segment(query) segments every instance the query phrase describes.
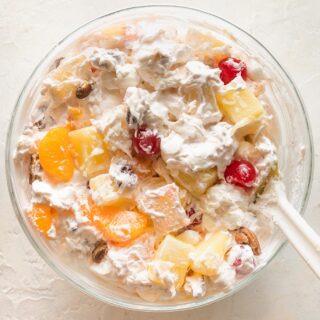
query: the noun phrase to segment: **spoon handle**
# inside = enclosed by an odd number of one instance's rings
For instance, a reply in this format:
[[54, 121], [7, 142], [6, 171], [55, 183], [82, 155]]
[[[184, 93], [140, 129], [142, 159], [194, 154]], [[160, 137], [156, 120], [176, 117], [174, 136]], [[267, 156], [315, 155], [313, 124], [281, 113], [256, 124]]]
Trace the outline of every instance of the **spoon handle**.
[[[299, 213], [291, 204], [287, 199], [282, 190], [278, 190], [280, 211], [277, 214], [276, 209], [273, 215], [273, 219], [288, 239], [305, 261], [320, 279], [320, 238], [319, 236], [302, 217]], [[281, 192], [282, 192], [284, 196], [280, 196]]]

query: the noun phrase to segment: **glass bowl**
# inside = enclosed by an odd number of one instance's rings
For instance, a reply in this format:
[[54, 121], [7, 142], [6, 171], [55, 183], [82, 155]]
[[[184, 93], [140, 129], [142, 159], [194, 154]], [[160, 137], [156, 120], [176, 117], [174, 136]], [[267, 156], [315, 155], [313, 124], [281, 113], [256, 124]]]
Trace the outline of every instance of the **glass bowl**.
[[132, 296], [124, 290], [117, 290], [110, 284], [102, 283], [93, 275], [77, 264], [65, 258], [44, 239], [37, 234], [26, 218], [23, 210], [28, 202], [29, 194], [26, 190], [28, 177], [19, 169], [14, 160], [14, 154], [18, 138], [22, 132], [24, 125], [30, 114], [30, 107], [35, 101], [42, 78], [49, 68], [53, 61], [77, 39], [82, 35], [102, 26], [123, 20], [145, 17], [159, 16], [170, 17], [198, 24], [222, 33], [231, 41], [236, 41], [249, 55], [257, 57], [274, 82], [271, 88], [272, 94], [271, 104], [273, 108], [274, 118], [272, 122], [272, 134], [278, 142], [279, 165], [286, 186], [288, 197], [296, 208], [302, 213], [305, 209], [311, 185], [313, 166], [313, 151], [311, 133], [305, 109], [294, 84], [282, 67], [264, 46], [247, 33], [231, 23], [217, 16], [196, 9], [174, 6], [162, 6], [154, 5], [128, 8], [102, 16], [82, 26], [70, 34], [57, 44], [50, 51], [40, 62], [27, 81], [20, 95], [13, 111], [7, 137], [6, 152], [6, 168], [8, 188], [16, 215], [26, 235], [34, 247], [47, 263], [60, 275], [82, 291], [104, 302], [124, 308], [143, 311], [175, 311], [195, 308], [219, 301], [235, 293], [253, 281], [267, 264], [276, 256], [286, 241], [278, 230], [271, 240], [265, 253], [265, 264], [261, 265], [251, 274], [236, 283], [230, 291], [210, 294], [200, 299], [185, 300], [176, 302], [164, 301], [151, 303]]

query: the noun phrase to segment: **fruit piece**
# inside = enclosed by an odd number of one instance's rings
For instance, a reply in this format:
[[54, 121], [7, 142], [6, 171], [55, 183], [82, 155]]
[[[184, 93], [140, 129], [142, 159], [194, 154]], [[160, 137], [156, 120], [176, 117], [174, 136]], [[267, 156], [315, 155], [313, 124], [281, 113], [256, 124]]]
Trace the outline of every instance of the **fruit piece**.
[[72, 77], [75, 76], [79, 67], [85, 60], [85, 56], [81, 55], [79, 55], [69, 59], [64, 59], [57, 69], [53, 70], [50, 74], [50, 77], [53, 79], [61, 82], [67, 80]]
[[147, 228], [148, 220], [147, 216], [143, 214], [136, 211], [121, 211], [116, 213], [111, 214], [107, 217], [108, 222], [105, 227], [104, 233], [105, 233], [107, 239], [114, 242], [123, 244], [135, 239], [144, 233]]
[[256, 179], [257, 175], [256, 170], [252, 164], [249, 161], [245, 160], [233, 160], [227, 167], [225, 170], [224, 175], [226, 182], [232, 184], [243, 187], [248, 188], [252, 187]]
[[217, 102], [220, 110], [226, 119], [233, 124], [235, 124], [241, 121], [247, 125], [258, 120], [262, 116], [263, 112], [263, 108], [259, 100], [255, 97], [253, 93], [247, 89], [244, 89], [239, 91], [235, 90], [224, 92], [220, 92], [216, 94]]
[[210, 33], [206, 33], [200, 30], [194, 29], [190, 29], [186, 37], [186, 43], [194, 49], [195, 55], [199, 57], [205, 63], [211, 64], [217, 66], [219, 62], [229, 56], [228, 49], [225, 43], [220, 40], [216, 38]]
[[200, 242], [201, 238], [200, 234], [196, 231], [192, 230], [187, 230], [177, 236], [177, 239], [189, 244], [194, 245], [198, 244]]
[[229, 232], [225, 231], [219, 231], [215, 233], [207, 234], [204, 240], [200, 242], [191, 256], [193, 261], [191, 268], [193, 271], [207, 276], [213, 276], [217, 274], [219, 267], [223, 260], [224, 255], [227, 250], [232, 238]]
[[221, 70], [220, 77], [222, 81], [223, 81], [225, 85], [232, 81], [239, 73], [243, 79], [246, 80], [247, 78], [247, 69], [246, 64], [238, 59], [232, 58], [230, 57], [223, 60], [219, 63], [219, 69]]
[[157, 250], [155, 254], [153, 263], [151, 263], [148, 269], [150, 279], [155, 282], [161, 284], [166, 285], [161, 278], [156, 270], [156, 263], [167, 262], [173, 263], [170, 271], [176, 275], [175, 285], [176, 289], [180, 289], [182, 286], [191, 263], [190, 255], [194, 250], [193, 246], [182, 241], [177, 239], [171, 235], [167, 235], [161, 243]]
[[113, 181], [109, 174], [102, 174], [90, 179], [89, 185], [91, 190], [92, 199], [96, 205], [101, 206], [112, 206], [118, 208], [126, 208], [134, 206], [134, 201], [130, 198], [123, 194], [119, 192], [119, 190]]
[[199, 196], [205, 193], [208, 188], [216, 183], [218, 179], [217, 172], [216, 168], [211, 168], [213, 169], [204, 170], [193, 173], [189, 173], [180, 171], [171, 171], [171, 175], [176, 182], [184, 188], [188, 190], [191, 194], [195, 196]]
[[155, 232], [161, 235], [173, 231], [175, 231], [188, 225], [190, 221], [186, 215], [184, 208], [182, 207], [179, 195], [179, 188], [173, 183], [156, 188], [152, 189], [144, 189], [141, 194], [138, 198], [138, 206], [141, 211], [151, 216], [154, 224]]
[[135, 210], [135, 203], [129, 199], [125, 199], [129, 202], [120, 202], [120, 198], [117, 203], [113, 203], [109, 206], [98, 206], [90, 196], [88, 200], [89, 210], [84, 207], [83, 213], [89, 220], [91, 224], [95, 226], [103, 234], [105, 239], [112, 241], [119, 245], [125, 246], [130, 244], [130, 242], [138, 237], [143, 233], [150, 229], [149, 220], [147, 216]]
[[109, 48], [119, 48], [123, 47], [126, 41], [132, 41], [137, 39], [137, 35], [124, 24], [118, 23], [120, 24], [115, 24], [107, 27], [101, 31], [99, 31], [99, 39], [102, 37], [104, 39], [99, 42], [102, 43], [104, 47]]
[[50, 130], [39, 143], [39, 158], [41, 166], [45, 172], [47, 174], [51, 177], [60, 182], [67, 182], [72, 178], [74, 170], [74, 165], [72, 155], [70, 149], [70, 144], [68, 134], [68, 130], [62, 127], [58, 127]]
[[[77, 86], [77, 81], [73, 80], [79, 78], [80, 67], [85, 61], [85, 56], [80, 55], [70, 59], [64, 59], [60, 66], [52, 71], [49, 75], [53, 82], [53, 83], [50, 87], [50, 92], [52, 96], [55, 100], [59, 102], [71, 98], [75, 97]], [[89, 69], [89, 63], [88, 66]]]
[[90, 116], [88, 111], [82, 108], [78, 107], [74, 107], [68, 106], [67, 110], [68, 114], [68, 122], [69, 120], [68, 126], [71, 130], [75, 130], [90, 126], [91, 126]]
[[53, 218], [56, 213], [55, 209], [54, 209], [48, 205], [36, 203], [37, 204], [34, 204], [32, 209], [28, 214], [29, 217], [37, 229], [47, 237], [51, 237], [49, 232], [50, 230], [54, 230], [53, 222]]
[[262, 195], [265, 190], [266, 187], [270, 181], [274, 178], [280, 177], [279, 176], [279, 171], [277, 163], [270, 171], [268, 175], [261, 181], [256, 190], [254, 196], [254, 201], [253, 199], [254, 203], [260, 195]]
[[209, 232], [213, 232], [217, 231], [218, 227], [217, 221], [211, 216], [208, 214], [203, 214], [202, 219], [202, 226], [205, 231]]
[[159, 136], [158, 138], [156, 131], [148, 128], [138, 128], [134, 133], [133, 137], [132, 138], [132, 143], [133, 149], [136, 154], [137, 155], [141, 157], [150, 157], [154, 156], [159, 155], [160, 151], [160, 146], [161, 140]]
[[109, 159], [103, 139], [102, 135], [98, 132], [95, 127], [91, 126], [69, 132], [69, 139], [72, 146], [71, 150], [77, 167], [82, 172], [83, 176], [89, 178], [101, 173], [106, 172], [108, 168], [108, 161]]
[[252, 163], [256, 163], [261, 157], [261, 155], [258, 149], [251, 143], [243, 140], [243, 141], [240, 142], [237, 150], [235, 156], [237, 158], [243, 159], [248, 161]]

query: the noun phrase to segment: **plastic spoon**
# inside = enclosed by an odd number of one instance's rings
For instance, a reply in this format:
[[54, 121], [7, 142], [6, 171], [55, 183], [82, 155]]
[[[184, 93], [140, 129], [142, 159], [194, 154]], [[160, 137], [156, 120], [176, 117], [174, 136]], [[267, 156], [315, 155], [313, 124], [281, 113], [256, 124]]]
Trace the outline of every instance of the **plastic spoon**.
[[273, 195], [272, 199], [265, 197], [262, 195], [260, 199], [264, 204], [266, 211], [272, 218], [275, 223], [281, 230], [309, 266], [320, 279], [320, 236], [312, 229], [288, 200], [282, 183], [278, 181], [270, 183], [268, 188], [269, 190], [268, 194], [272, 194]]

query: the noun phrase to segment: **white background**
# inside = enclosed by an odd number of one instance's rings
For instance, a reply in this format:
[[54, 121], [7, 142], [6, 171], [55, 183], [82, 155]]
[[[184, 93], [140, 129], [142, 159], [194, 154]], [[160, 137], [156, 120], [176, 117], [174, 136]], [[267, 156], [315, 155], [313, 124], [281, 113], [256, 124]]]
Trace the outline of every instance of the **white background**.
[[[25, 81], [37, 63], [54, 44], [78, 26], [96, 17], [124, 7], [142, 4], [151, 4], [147, 1], [106, 0], [0, 0], [0, 171], [0, 319], [47, 320], [78, 320], [131, 319], [142, 320], [146, 319], [231, 320], [320, 320], [320, 283], [289, 244], [263, 273], [258, 280], [235, 295], [219, 303], [194, 311], [171, 314], [146, 314], [121, 310], [99, 302], [81, 293], [56, 275], [39, 257], [28, 242], [15, 217], [6, 188], [4, 161], [5, 136], [12, 108]], [[191, 6], [206, 10], [229, 20], [249, 32], [264, 44], [275, 56], [290, 74], [296, 83], [305, 102], [312, 126], [316, 151], [315, 158], [316, 166], [311, 197], [306, 216], [309, 223], [320, 233], [320, 183], [319, 179], [320, 99], [320, 1], [293, 0], [235, 1], [195, 0], [174, 1], [170, 0], [170, 4]]]

